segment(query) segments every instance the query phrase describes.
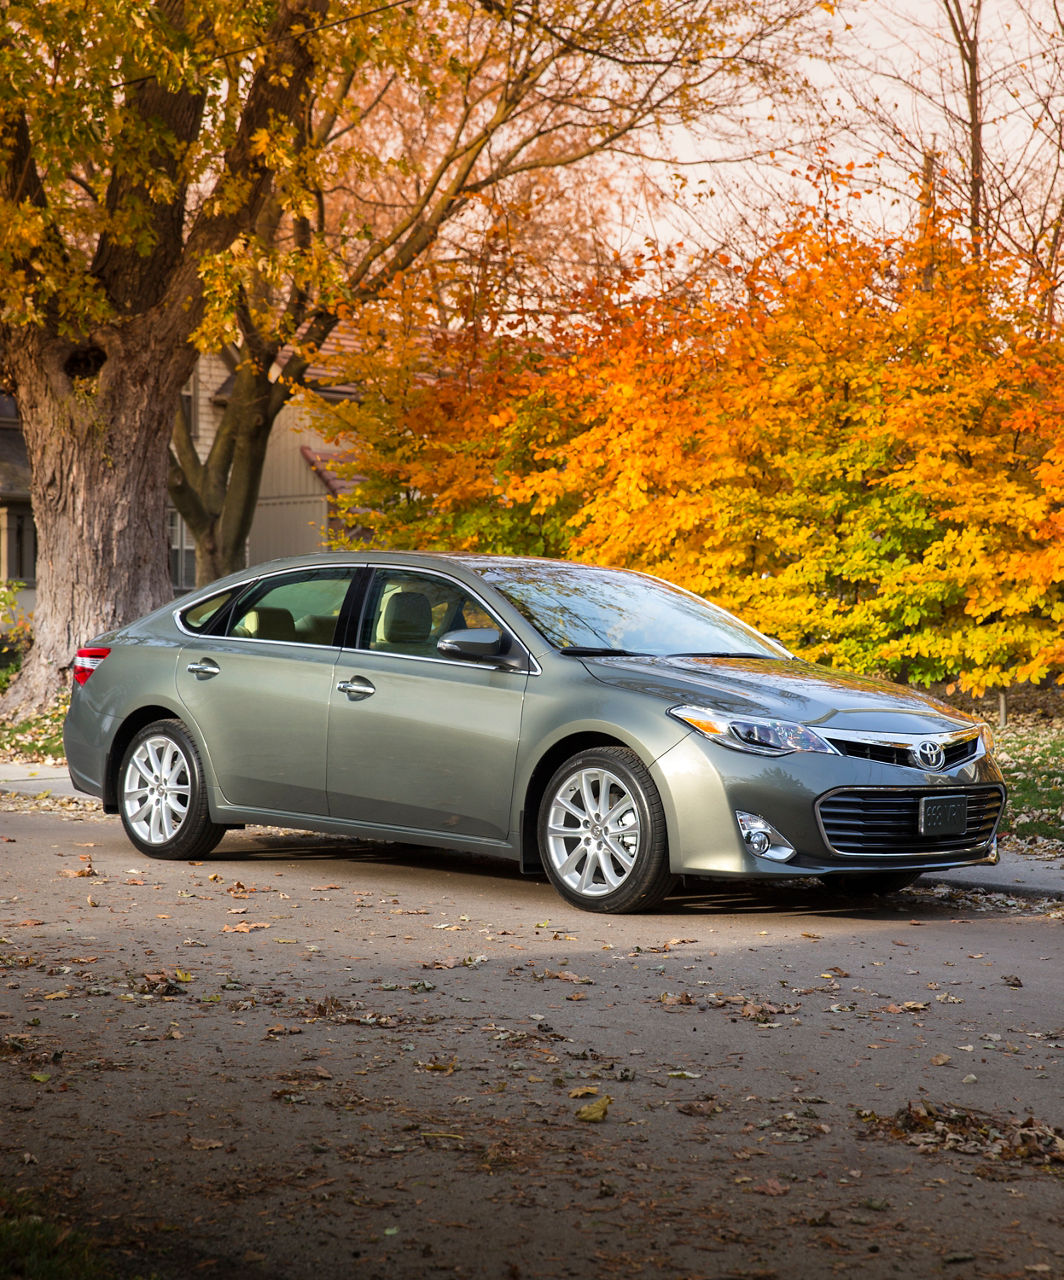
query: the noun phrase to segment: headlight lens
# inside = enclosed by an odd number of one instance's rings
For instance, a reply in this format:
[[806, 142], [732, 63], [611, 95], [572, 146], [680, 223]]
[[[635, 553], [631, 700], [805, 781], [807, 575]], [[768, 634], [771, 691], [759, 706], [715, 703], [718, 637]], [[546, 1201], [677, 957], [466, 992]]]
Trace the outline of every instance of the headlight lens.
[[994, 748], [994, 736], [992, 730], [988, 724], [980, 722], [978, 727], [979, 729], [979, 735], [986, 753], [991, 754]]
[[834, 754], [833, 748], [811, 729], [799, 723], [773, 719], [729, 718], [714, 710], [695, 706], [679, 706], [671, 709], [669, 714], [693, 728], [704, 736], [733, 749], [764, 755], [780, 755], [798, 751], [810, 751]]

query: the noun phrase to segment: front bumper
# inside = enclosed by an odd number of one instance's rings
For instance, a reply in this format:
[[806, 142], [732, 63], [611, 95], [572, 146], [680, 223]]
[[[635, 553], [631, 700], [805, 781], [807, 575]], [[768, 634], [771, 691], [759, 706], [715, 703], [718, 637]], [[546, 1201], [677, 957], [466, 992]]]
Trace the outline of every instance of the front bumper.
[[[652, 769], [665, 807], [669, 831], [671, 867], [675, 874], [696, 876], [785, 877], [880, 871], [930, 871], [997, 861], [996, 836], [1007, 792], [994, 760], [984, 753], [956, 768], [936, 772], [846, 756], [804, 752], [766, 758], [727, 749], [693, 734], [657, 760]], [[944, 836], [921, 836], [919, 828], [920, 797], [963, 794], [968, 812], [966, 831]], [[736, 812], [759, 815], [795, 850], [785, 861], [754, 855], [740, 832]]]

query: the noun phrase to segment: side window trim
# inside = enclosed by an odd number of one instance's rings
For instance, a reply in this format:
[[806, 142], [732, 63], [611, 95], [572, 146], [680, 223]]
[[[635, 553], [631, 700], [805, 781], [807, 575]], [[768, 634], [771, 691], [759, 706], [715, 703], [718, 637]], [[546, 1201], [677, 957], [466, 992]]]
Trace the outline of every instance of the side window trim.
[[[340, 649], [347, 634], [349, 614], [353, 598], [360, 594], [368, 573], [366, 566], [357, 564], [334, 566], [322, 564], [305, 566], [300, 569], [279, 569], [248, 582], [229, 599], [211, 620], [210, 625], [202, 630], [194, 630], [183, 623], [183, 616], [192, 606], [184, 605], [172, 615], [180, 631], [195, 640], [213, 639], [238, 639], [257, 644], [292, 644], [336, 651]], [[233, 636], [231, 624], [234, 618], [251, 611], [255, 604], [287, 579], [294, 582], [302, 576], [310, 576], [322, 571], [339, 581], [348, 578], [332, 641], [325, 645], [309, 640], [299, 639], [278, 641], [264, 637]]]

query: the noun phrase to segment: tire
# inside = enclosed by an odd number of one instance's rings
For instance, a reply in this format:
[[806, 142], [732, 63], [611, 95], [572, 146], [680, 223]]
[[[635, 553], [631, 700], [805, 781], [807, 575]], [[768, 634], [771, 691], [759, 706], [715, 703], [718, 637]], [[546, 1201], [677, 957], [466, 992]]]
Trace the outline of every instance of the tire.
[[130, 841], [142, 854], [161, 859], [197, 859], [213, 851], [227, 828], [210, 821], [200, 754], [184, 723], [173, 718], [148, 724], [135, 735], [122, 757], [118, 779], [118, 802], [122, 824]]
[[832, 893], [846, 896], [859, 897], [890, 893], [900, 891], [915, 882], [921, 873], [908, 871], [886, 872], [849, 873], [835, 876], [827, 876], [822, 878], [823, 887]]
[[653, 908], [664, 899], [677, 881], [669, 869], [665, 816], [660, 795], [646, 767], [633, 751], [619, 746], [606, 746], [577, 753], [556, 771], [545, 790], [539, 811], [538, 834], [540, 857], [549, 879], [564, 899], [585, 910], [602, 913], [629, 913]]

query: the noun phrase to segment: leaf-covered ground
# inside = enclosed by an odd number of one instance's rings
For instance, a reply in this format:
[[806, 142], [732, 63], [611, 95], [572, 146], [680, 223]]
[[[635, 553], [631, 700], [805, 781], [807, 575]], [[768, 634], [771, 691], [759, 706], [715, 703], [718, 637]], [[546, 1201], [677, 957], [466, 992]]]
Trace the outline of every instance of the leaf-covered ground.
[[[676, 1277], [935, 1276], [961, 1263], [979, 1280], [1051, 1273], [1064, 1262], [1060, 1183], [1045, 1160], [1003, 1158], [1033, 1133], [1045, 1154], [1061, 1130], [1060, 907], [908, 890], [871, 907], [840, 903], [810, 888], [709, 887], [645, 918], [605, 919], [570, 910], [546, 886], [470, 859], [260, 833], [228, 836], [218, 857], [202, 864], [145, 862], [109, 827], [78, 811], [10, 815], [0, 902], [0, 1158], [11, 1182], [103, 1243], [118, 1275], [303, 1280], [311, 1255], [317, 1280], [376, 1280]], [[917, 1101], [965, 1138], [912, 1147], [899, 1115]]]
[[49, 764], [60, 764], [64, 762], [64, 752], [62, 736], [63, 724], [69, 702], [69, 696], [65, 693], [57, 699], [48, 712], [34, 719], [13, 724], [0, 722], [0, 759]]

